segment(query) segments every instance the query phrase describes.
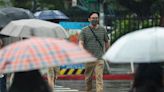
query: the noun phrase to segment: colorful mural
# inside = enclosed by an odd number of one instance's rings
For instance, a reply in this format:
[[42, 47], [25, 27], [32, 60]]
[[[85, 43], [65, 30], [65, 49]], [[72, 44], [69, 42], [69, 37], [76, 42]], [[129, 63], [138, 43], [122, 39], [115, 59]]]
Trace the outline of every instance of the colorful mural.
[[[77, 44], [78, 44], [78, 40], [79, 34], [82, 28], [89, 25], [89, 22], [60, 22], [59, 24], [62, 26], [68, 31], [69, 35], [69, 40]], [[74, 65], [64, 65], [60, 67], [60, 75], [70, 75], [75, 74], [76, 75], [85, 73], [84, 72], [84, 64], [78, 64]]]

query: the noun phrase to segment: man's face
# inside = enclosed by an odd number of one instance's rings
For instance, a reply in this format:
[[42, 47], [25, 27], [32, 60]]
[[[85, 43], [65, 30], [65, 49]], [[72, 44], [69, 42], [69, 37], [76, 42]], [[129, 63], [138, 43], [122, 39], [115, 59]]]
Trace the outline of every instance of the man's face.
[[89, 22], [93, 25], [97, 25], [98, 23], [98, 15], [95, 13], [93, 13], [88, 19]]
[[94, 13], [89, 17], [89, 21], [97, 19], [95, 20], [98, 20], [98, 15], [95, 13]]

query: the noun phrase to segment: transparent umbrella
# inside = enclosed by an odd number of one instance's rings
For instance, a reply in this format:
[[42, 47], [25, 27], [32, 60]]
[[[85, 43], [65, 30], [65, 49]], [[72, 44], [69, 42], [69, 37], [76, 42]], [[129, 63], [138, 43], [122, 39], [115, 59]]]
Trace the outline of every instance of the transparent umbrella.
[[111, 62], [116, 63], [127, 63], [132, 62], [137, 63], [148, 62], [146, 63], [153, 62], [164, 62], [164, 47], [163, 49], [164, 43], [164, 27], [151, 27], [153, 28], [149, 28], [138, 30], [135, 32], [130, 33], [122, 37], [111, 46], [111, 47], [106, 53], [103, 57], [105, 59]]

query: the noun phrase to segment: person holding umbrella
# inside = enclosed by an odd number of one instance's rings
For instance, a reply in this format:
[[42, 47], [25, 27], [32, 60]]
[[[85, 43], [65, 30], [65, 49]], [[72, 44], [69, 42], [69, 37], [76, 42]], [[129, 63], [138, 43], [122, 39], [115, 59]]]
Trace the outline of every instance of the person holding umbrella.
[[29, 38], [9, 45], [0, 50], [0, 74], [15, 73], [12, 84], [9, 88], [9, 92], [51, 92], [51, 88], [48, 85], [43, 79], [40, 74], [37, 70], [40, 69], [46, 68], [63, 65], [74, 64], [85, 63], [89, 61], [93, 61], [97, 58], [95, 58], [89, 53], [83, 49], [82, 49], [76, 45], [68, 41], [63, 39], [45, 38]]
[[42, 76], [38, 70], [31, 70], [33, 71], [20, 72], [16, 72], [14, 75], [13, 82], [11, 86], [8, 91], [9, 92], [52, 92], [51, 88], [49, 86], [45, 80], [44, 80]]
[[[59, 38], [68, 38], [68, 34], [66, 30], [61, 26], [58, 24], [42, 20], [36, 19], [21, 19], [23, 20], [14, 21], [10, 22], [0, 33], [1, 34], [10, 36], [15, 37], [25, 38], [36, 37], [41, 37], [46, 38], [44, 37]], [[47, 71], [51, 73], [48, 73], [48, 81], [50, 85], [54, 88], [54, 83], [55, 85], [54, 81], [56, 80], [56, 77], [57, 73], [53, 70], [57, 71], [60, 69], [56, 70], [58, 69], [53, 69], [49, 68], [51, 69]]]
[[[28, 10], [22, 8], [10, 7], [4, 7], [6, 8], [1, 8], [0, 11], [0, 21], [1, 19], [0, 24], [0, 30], [3, 28], [9, 23], [14, 20], [25, 19], [29, 19], [34, 18], [33, 14]], [[3, 47], [9, 44], [18, 40], [19, 40], [19, 38], [11, 37], [4, 35], [2, 35], [0, 34], [1, 39], [3, 43]], [[8, 80], [5, 80], [11, 75], [6, 74], [8, 75], [5, 74], [5, 75], [0, 76], [3, 78], [0, 78], [0, 92], [6, 92], [6, 82], [8, 82]], [[2, 43], [1, 46], [2, 48]]]
[[163, 71], [162, 67], [160, 63], [140, 63], [135, 73], [135, 74], [132, 87], [130, 91], [128, 92], [164, 92], [164, 85], [163, 80], [164, 76], [163, 75]]
[[[7, 91], [6, 88], [6, 75], [4, 74], [0, 74], [0, 92], [6, 92]], [[0, 38], [0, 50], [3, 46], [3, 42]]]
[[109, 63], [139, 63], [138, 67], [135, 73], [134, 78], [133, 84], [131, 89], [130, 92], [164, 92], [164, 81], [163, 83], [164, 78], [162, 65], [164, 61], [164, 48], [163, 50], [164, 42], [162, 41], [164, 38], [164, 31], [163, 33], [164, 28], [162, 27], [152, 27], [148, 28], [137, 30], [134, 32], [129, 33], [123, 36], [115, 42], [105, 54], [103, 57], [106, 60], [111, 62]]

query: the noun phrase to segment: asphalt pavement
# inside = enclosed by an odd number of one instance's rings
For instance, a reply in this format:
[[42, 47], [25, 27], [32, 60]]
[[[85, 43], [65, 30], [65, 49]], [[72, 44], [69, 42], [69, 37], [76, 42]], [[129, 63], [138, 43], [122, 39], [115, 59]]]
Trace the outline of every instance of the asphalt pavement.
[[[120, 64], [122, 65], [114, 64], [110, 64], [110, 73], [112, 74], [116, 74], [116, 76], [113, 76], [111, 75], [104, 79], [104, 92], [128, 92], [129, 89], [132, 83], [131, 79], [130, 79], [128, 74], [128, 77], [123, 75], [123, 76], [118, 75], [121, 74], [127, 74], [131, 73], [131, 69], [130, 64]], [[57, 86], [54, 88], [54, 92], [85, 92], [85, 82], [83, 76], [81, 79], [80, 76], [75, 76], [74, 74], [74, 77], [72, 79], [69, 77], [58, 79], [56, 83]], [[93, 92], [96, 92], [95, 85], [95, 79], [93, 82]], [[79, 78], [76, 78], [77, 77]], [[111, 80], [112, 79], [114, 80]]]
[[[85, 85], [84, 80], [57, 80], [56, 86], [57, 85], [54, 89], [54, 92], [85, 92]], [[128, 92], [129, 89], [131, 85], [131, 81], [129, 80], [104, 80], [104, 92]], [[95, 85], [95, 81], [93, 81], [93, 92], [96, 92]]]

